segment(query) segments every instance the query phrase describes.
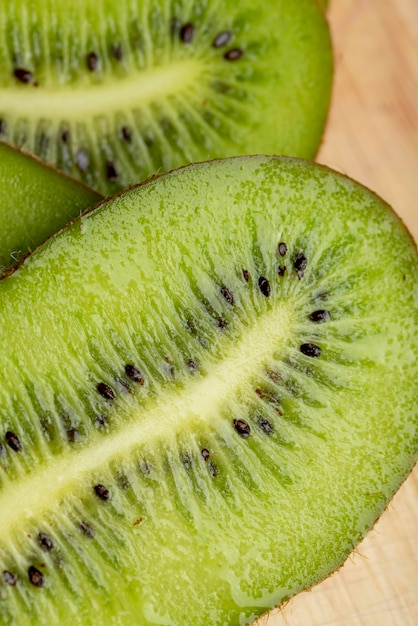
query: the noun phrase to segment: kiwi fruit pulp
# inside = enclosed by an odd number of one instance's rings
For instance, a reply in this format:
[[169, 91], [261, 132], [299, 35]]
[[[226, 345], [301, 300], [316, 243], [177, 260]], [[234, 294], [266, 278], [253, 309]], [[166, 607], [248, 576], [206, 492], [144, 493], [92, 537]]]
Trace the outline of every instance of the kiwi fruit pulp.
[[272, 0], [256, 4], [250, 0], [206, 0], [169, 2], [140, 0], [80, 0], [70, 3], [53, 0], [11, 0], [0, 7], [0, 139], [21, 147], [108, 195], [155, 174], [184, 164], [220, 157], [259, 153], [313, 157], [319, 145], [329, 104], [332, 72], [332, 54], [327, 23], [317, 0]]
[[78, 217], [80, 213], [100, 201], [102, 196], [77, 180], [56, 171], [38, 160], [0, 141], [0, 278], [14, 268], [26, 254], [34, 249], [73, 218]]
[[159, 177], [103, 203], [52, 237], [0, 284], [0, 340], [2, 347], [0, 397], [0, 613], [3, 624], [97, 624], [133, 624], [244, 625], [335, 570], [369, 529], [411, 469], [417, 456], [418, 314], [418, 267], [416, 247], [405, 228], [389, 207], [373, 193], [341, 175], [302, 160], [273, 157], [244, 157], [193, 165]]

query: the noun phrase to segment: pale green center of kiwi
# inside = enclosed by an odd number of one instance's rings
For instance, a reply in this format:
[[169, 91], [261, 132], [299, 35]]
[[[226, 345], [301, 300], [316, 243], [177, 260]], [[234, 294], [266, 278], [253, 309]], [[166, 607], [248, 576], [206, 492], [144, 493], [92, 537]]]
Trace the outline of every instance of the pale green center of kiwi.
[[108, 115], [121, 109], [132, 110], [146, 106], [159, 99], [178, 94], [186, 94], [190, 87], [194, 86], [199, 76], [204, 70], [204, 65], [200, 59], [188, 58], [173, 61], [164, 66], [137, 71], [132, 71], [129, 77], [114, 77], [110, 80], [96, 83], [92, 83], [87, 76], [75, 84], [51, 85], [44, 88], [31, 90], [30, 95], [25, 97], [20, 86], [3, 90], [1, 104], [4, 109], [12, 110], [14, 115], [29, 119], [47, 119], [60, 124], [64, 118], [85, 122], [86, 117], [97, 117], [104, 114]]
[[292, 304], [290, 300], [284, 303], [276, 302], [274, 306], [234, 344], [223, 340], [224, 359], [211, 366], [207, 375], [197, 378], [189, 378], [183, 389], [172, 388], [156, 399], [142, 406], [138, 404], [130, 405], [125, 426], [103, 438], [91, 431], [88, 445], [76, 451], [69, 447], [59, 456], [47, 456], [47, 463], [21, 478], [6, 484], [0, 493], [0, 509], [4, 512], [0, 518], [0, 536], [9, 536], [20, 529], [29, 514], [31, 518], [41, 518], [45, 511], [55, 508], [58, 502], [73, 490], [85, 489], [85, 478], [107, 467], [114, 460], [128, 458], [136, 450], [153, 441], [174, 439], [179, 430], [186, 431], [195, 428], [197, 422], [215, 425], [223, 421], [222, 412], [226, 401], [253, 383], [256, 373], [266, 368], [271, 360], [272, 344], [278, 350], [285, 346], [292, 331]]

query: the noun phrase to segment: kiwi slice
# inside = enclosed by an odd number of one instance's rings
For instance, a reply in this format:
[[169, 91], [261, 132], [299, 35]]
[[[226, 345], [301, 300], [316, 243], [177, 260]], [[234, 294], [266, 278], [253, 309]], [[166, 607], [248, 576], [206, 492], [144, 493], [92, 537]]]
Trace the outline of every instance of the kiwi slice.
[[82, 211], [99, 202], [103, 197], [80, 182], [54, 170], [40, 161], [0, 141], [0, 277], [14, 268], [25, 255], [42, 243], [53, 233], [62, 227], [71, 219], [79, 216]]
[[272, 0], [256, 4], [251, 0], [144, 1], [140, 0], [56, 2], [52, 0], [11, 0], [0, 7], [0, 138], [25, 149], [108, 195], [159, 172], [185, 164], [217, 157], [259, 153], [313, 157], [319, 144], [329, 104], [332, 68], [332, 57], [328, 26], [317, 0]]
[[336, 569], [370, 528], [411, 469], [417, 456], [418, 316], [418, 263], [416, 247], [404, 226], [385, 203], [368, 190], [327, 168], [292, 158], [244, 157], [189, 166], [130, 190], [92, 210], [52, 238], [0, 284], [0, 332], [2, 376], [0, 386], [0, 612], [3, 624], [132, 624], [243, 625]]

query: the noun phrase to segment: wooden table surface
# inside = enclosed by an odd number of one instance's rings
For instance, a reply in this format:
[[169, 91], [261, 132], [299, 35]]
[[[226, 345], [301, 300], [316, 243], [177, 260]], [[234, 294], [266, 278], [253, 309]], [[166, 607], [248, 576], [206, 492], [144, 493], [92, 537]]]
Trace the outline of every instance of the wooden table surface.
[[[393, 206], [418, 241], [418, 0], [331, 0], [329, 15], [335, 53], [335, 78], [333, 102], [324, 141], [317, 160], [349, 175], [374, 190]], [[257, 623], [261, 626], [418, 626], [418, 465], [400, 490], [373, 530], [339, 571], [311, 591], [300, 594], [279, 611], [274, 611]]]

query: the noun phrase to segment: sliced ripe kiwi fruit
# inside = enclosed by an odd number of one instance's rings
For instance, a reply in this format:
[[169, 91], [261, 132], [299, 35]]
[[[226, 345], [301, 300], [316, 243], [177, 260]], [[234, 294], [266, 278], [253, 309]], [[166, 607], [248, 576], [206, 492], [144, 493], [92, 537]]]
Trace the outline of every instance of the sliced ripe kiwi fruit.
[[13, 0], [0, 7], [0, 138], [26, 149], [107, 194], [141, 181], [153, 174], [191, 162], [216, 157], [261, 153], [313, 157], [319, 144], [329, 103], [332, 68], [332, 58], [328, 26], [317, 0], [271, 0], [261, 3], [245, 0], [150, 1], [142, 0], [79, 0], [71, 3], [52, 0]]
[[103, 197], [79, 181], [56, 171], [40, 161], [0, 141], [0, 277], [13, 269], [24, 256], [43, 242], [53, 233], [60, 229], [71, 219], [79, 216], [81, 212], [100, 201]]
[[418, 317], [418, 264], [416, 247], [402, 223], [385, 203], [367, 189], [326, 168], [291, 158], [244, 157], [189, 166], [127, 191], [86, 214], [52, 238], [0, 284], [0, 343], [2, 347], [0, 395], [0, 612], [3, 624], [98, 624], [136, 625], [243, 625], [334, 571], [371, 527], [414, 464], [417, 455]]

